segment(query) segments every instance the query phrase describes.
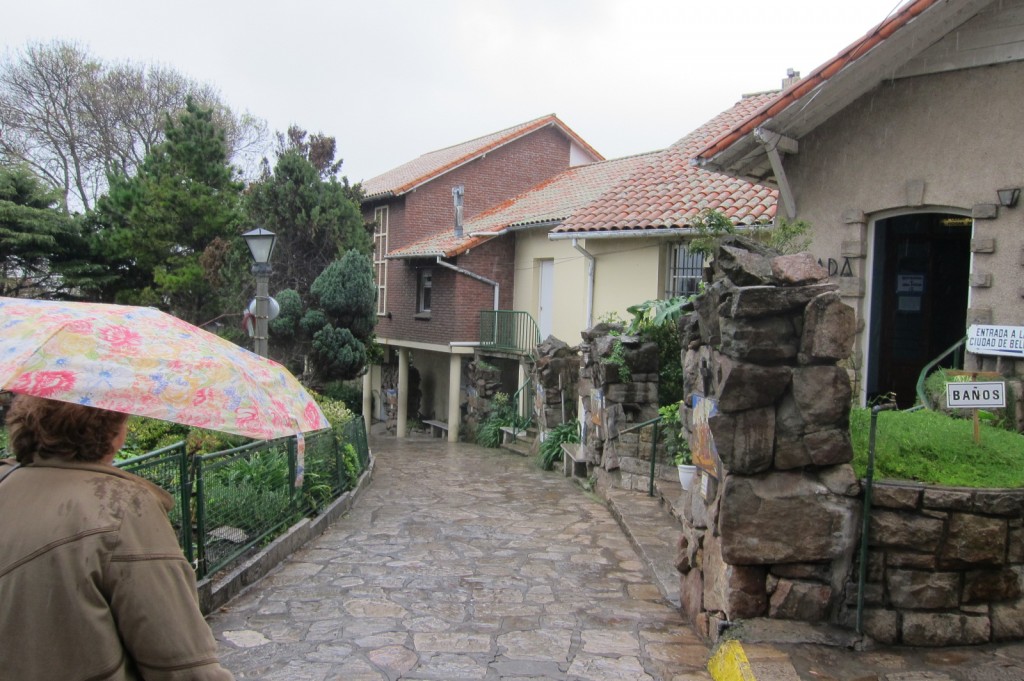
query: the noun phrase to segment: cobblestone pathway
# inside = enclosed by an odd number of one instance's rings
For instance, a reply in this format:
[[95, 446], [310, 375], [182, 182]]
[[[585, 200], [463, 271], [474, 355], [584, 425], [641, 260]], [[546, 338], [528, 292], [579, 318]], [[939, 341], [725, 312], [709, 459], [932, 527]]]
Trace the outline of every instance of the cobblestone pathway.
[[241, 679], [304, 681], [394, 681], [398, 679], [551, 679], [609, 681], [710, 679], [703, 669], [708, 651], [656, 588], [651, 576], [602, 502], [559, 474], [539, 471], [530, 461], [506, 452], [424, 438], [405, 439], [381, 438], [370, 442], [378, 462], [372, 483], [349, 514], [208, 620], [222, 646], [222, 662]]

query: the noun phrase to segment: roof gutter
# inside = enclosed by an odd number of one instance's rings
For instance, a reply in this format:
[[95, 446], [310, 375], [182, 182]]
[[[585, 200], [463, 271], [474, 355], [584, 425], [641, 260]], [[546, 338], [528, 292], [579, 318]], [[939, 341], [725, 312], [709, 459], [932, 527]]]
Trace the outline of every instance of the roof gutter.
[[443, 260], [441, 256], [436, 256], [436, 262], [438, 265], [449, 269], [492, 286], [494, 291], [493, 304], [493, 310], [499, 310], [499, 283], [465, 269], [452, 264]]
[[586, 301], [586, 329], [593, 327], [593, 307], [595, 283], [596, 258], [583, 247], [578, 244], [578, 239], [572, 238], [572, 247], [584, 256], [589, 262], [588, 279]]

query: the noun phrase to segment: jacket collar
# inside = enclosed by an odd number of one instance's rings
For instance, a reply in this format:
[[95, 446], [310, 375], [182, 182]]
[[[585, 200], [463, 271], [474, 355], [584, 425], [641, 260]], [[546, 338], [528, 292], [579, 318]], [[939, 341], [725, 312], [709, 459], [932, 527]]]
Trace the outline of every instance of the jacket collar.
[[131, 481], [141, 485], [153, 493], [168, 513], [173, 508], [175, 503], [174, 499], [167, 491], [148, 480], [118, 468], [112, 465], [52, 459], [38, 459], [24, 466], [34, 468], [51, 468], [87, 471], [109, 475]]

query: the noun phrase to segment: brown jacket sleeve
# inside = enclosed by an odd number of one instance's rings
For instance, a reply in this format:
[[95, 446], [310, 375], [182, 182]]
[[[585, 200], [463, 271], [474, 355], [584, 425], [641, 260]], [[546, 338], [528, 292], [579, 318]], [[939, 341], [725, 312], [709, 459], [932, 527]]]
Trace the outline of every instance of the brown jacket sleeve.
[[106, 574], [106, 589], [111, 608], [127, 652], [134, 661], [142, 677], [148, 681], [232, 681], [234, 676], [219, 664], [215, 639], [199, 608], [194, 573], [182, 553], [164, 510], [154, 495], [141, 488], [138, 497], [126, 505], [122, 523]]

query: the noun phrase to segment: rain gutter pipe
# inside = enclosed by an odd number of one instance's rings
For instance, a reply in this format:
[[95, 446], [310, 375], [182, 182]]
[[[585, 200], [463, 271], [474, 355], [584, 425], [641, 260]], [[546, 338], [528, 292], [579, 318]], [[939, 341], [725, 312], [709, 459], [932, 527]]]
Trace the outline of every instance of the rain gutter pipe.
[[615, 238], [619, 239], [628, 238], [674, 237], [697, 234], [693, 229], [676, 227], [676, 228], [617, 230], [577, 232], [549, 233], [547, 238], [552, 241], [561, 240], [576, 240], [582, 238], [589, 240], [594, 239]]
[[441, 256], [436, 256], [436, 263], [439, 265], [492, 286], [494, 291], [493, 304], [493, 310], [499, 310], [499, 283], [465, 269], [452, 264], [443, 260]]
[[863, 510], [858, 585], [856, 620], [856, 630], [857, 634], [863, 634], [863, 611], [867, 566], [867, 559], [869, 540], [870, 515], [872, 498], [877, 420], [878, 414], [882, 411], [895, 409], [897, 405], [892, 403], [873, 406], [871, 412], [868, 460], [865, 483], [865, 492]]
[[589, 262], [586, 304], [586, 328], [590, 329], [593, 325], [593, 306], [595, 282], [596, 258], [583, 247], [579, 245], [577, 238], [572, 238], [572, 247], [586, 258]]

